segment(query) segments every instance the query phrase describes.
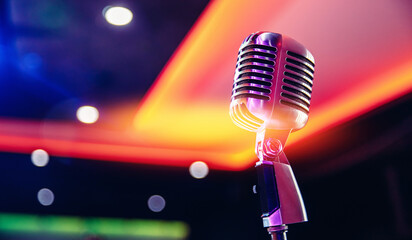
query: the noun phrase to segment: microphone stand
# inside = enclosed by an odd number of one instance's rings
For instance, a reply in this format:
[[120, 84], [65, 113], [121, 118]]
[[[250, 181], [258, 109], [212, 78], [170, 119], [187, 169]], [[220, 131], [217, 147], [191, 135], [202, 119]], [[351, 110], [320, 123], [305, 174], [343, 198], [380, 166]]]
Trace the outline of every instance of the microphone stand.
[[274, 227], [270, 227], [269, 226], [268, 231], [271, 236], [271, 240], [287, 240], [286, 233], [288, 228], [287, 225], [280, 225], [282, 226]]
[[286, 233], [288, 229], [287, 225], [307, 221], [306, 211], [302, 197], [291, 167], [283, 151], [283, 147], [291, 130], [277, 130], [265, 129], [257, 133], [256, 146], [256, 153], [259, 159], [255, 166], [257, 170], [258, 180], [258, 192], [261, 204], [263, 225], [267, 228], [272, 240], [287, 240]]

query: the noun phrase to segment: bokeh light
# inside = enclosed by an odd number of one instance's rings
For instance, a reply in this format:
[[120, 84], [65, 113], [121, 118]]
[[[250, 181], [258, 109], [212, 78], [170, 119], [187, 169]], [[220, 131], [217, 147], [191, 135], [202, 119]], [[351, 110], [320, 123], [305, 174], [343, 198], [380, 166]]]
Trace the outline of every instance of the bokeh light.
[[79, 121], [85, 123], [89, 124], [94, 123], [98, 120], [99, 116], [99, 112], [98, 111], [95, 107], [91, 106], [83, 106], [78, 109], [76, 114]]
[[108, 6], [103, 10], [103, 14], [107, 22], [108, 22], [113, 25], [120, 26], [126, 25], [130, 23], [131, 22], [133, 18], [133, 13], [128, 9], [123, 7], [115, 6], [117, 7]]
[[165, 208], [166, 202], [164, 198], [162, 196], [158, 195], [152, 195], [148, 200], [148, 206], [151, 211], [156, 212], [160, 212]]
[[44, 188], [40, 190], [39, 191], [37, 195], [38, 201], [44, 206], [50, 206], [54, 201], [54, 194], [50, 189]]
[[192, 177], [199, 179], [205, 178], [208, 174], [209, 173], [209, 169], [206, 163], [205, 163], [201, 161], [197, 161], [197, 162], [192, 163], [190, 167], [189, 166], [189, 171]]
[[33, 151], [31, 155], [31, 160], [34, 165], [38, 167], [43, 167], [47, 165], [49, 161], [49, 156], [47, 152], [45, 150], [41, 149], [37, 149]]

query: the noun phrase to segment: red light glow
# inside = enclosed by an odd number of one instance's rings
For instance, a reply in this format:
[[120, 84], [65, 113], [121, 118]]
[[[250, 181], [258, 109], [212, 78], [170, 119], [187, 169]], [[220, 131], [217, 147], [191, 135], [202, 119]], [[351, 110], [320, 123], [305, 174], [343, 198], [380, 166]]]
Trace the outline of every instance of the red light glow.
[[[352, 0], [339, 2], [326, 0], [314, 1], [289, 1], [257, 0], [252, 2], [244, 0], [234, 1], [216, 0], [211, 2], [163, 70], [150, 90], [142, 101], [135, 117], [131, 116], [137, 106], [120, 106], [105, 110], [115, 117], [108, 122], [116, 127], [104, 126], [104, 119], [95, 125], [83, 125], [72, 123], [47, 123], [33, 122], [13, 120], [0, 120], [0, 151], [29, 153], [38, 148], [45, 149], [50, 155], [113, 161], [119, 161], [161, 165], [188, 166], [195, 161], [205, 162], [210, 168], [228, 170], [242, 170], [252, 165], [256, 158], [254, 154], [255, 135], [237, 127], [231, 121], [228, 113], [237, 51], [244, 37], [259, 30], [278, 32], [291, 36], [306, 46], [314, 55], [316, 63], [312, 104], [308, 125], [291, 135], [287, 145], [294, 144], [312, 135], [360, 115], [412, 91], [412, 31], [410, 24], [410, 15], [400, 3]], [[50, 129], [60, 129], [57, 133]]]

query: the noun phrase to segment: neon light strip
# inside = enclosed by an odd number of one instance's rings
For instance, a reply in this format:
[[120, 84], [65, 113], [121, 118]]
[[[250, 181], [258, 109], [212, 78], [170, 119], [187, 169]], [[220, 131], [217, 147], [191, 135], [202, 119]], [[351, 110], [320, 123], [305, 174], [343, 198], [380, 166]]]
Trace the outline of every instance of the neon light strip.
[[71, 235], [81, 235], [88, 234], [118, 237], [128, 237], [172, 239], [184, 239], [188, 236], [189, 228], [187, 224], [177, 221], [136, 220], [117, 219], [109, 218], [85, 218], [73, 217], [51, 216], [46, 216], [19, 214], [0, 213], [0, 232], [19, 233], [37, 233], [48, 234]]

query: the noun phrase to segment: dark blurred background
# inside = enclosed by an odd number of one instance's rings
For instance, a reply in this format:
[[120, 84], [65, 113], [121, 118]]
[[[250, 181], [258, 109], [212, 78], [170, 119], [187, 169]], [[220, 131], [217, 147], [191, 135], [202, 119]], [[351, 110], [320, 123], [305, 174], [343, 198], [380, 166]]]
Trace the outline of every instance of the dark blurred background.
[[[104, 161], [58, 156], [51, 156], [47, 166], [37, 167], [32, 163], [30, 154], [17, 153], [11, 149], [0, 153], [0, 239], [266, 239], [270, 239], [261, 223], [258, 197], [251, 190], [257, 179], [253, 166], [243, 171], [226, 171], [210, 169], [208, 175], [201, 179], [193, 178], [186, 167], [160, 166]], [[75, 110], [82, 105], [93, 105], [103, 109], [117, 102], [129, 101], [137, 105], [209, 2], [205, 0], [164, 1], [160, 0], [122, 1], [120, 5], [133, 11], [133, 21], [128, 25], [120, 28], [107, 23], [102, 13], [105, 6], [113, 5], [113, 1], [11, 0], [0, 0], [0, 118], [8, 119], [76, 121]], [[288, 239], [352, 239], [356, 240], [377, 239], [412, 240], [412, 177], [410, 173], [412, 153], [412, 94], [408, 93], [349, 121], [338, 124], [285, 149], [295, 173], [308, 211], [309, 222], [289, 226]], [[136, 223], [156, 230], [150, 232], [123, 230], [121, 220], [133, 228], [129, 221], [141, 221]], [[37, 193], [44, 188], [52, 190], [52, 203], [43, 202]], [[151, 210], [148, 201], [151, 196], [161, 196], [159, 209]], [[179, 223], [180, 232], [169, 234], [170, 224]], [[67, 229], [53, 226], [57, 224], [67, 224]], [[84, 228], [94, 222], [100, 227]]]

